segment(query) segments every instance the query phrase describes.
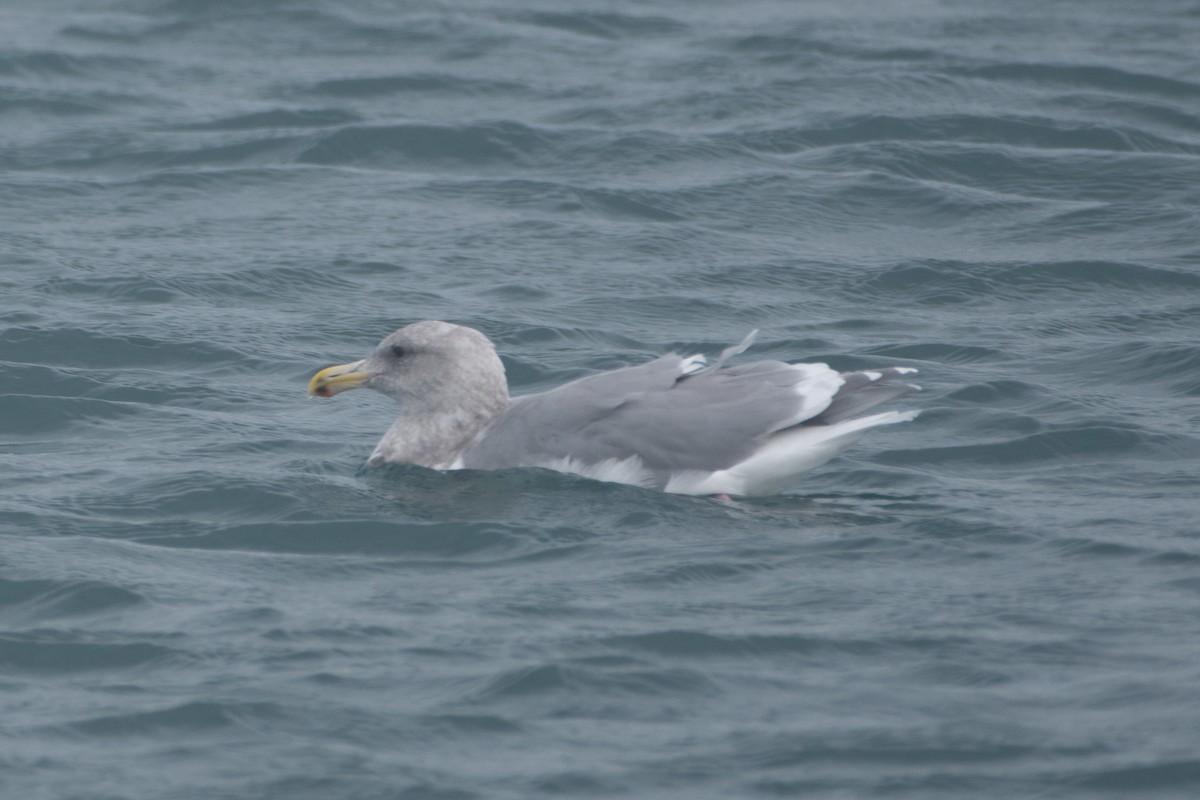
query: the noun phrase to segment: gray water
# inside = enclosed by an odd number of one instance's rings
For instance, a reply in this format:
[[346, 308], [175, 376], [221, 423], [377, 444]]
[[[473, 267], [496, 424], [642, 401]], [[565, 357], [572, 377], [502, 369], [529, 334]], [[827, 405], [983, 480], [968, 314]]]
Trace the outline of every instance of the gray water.
[[[1200, 795], [1200, 437], [1200, 6], [1194, 0], [1135, 2], [632, 2], [2, 0], [0, 21], [0, 797], [66, 800], [490, 798], [1192, 798]], [[674, 351], [712, 353], [760, 327], [755, 356], [826, 361], [840, 370], [897, 364], [922, 370], [917, 421], [880, 430], [779, 497], [718, 503], [536, 471], [440, 474], [409, 466], [366, 471], [362, 464], [392, 415], [387, 399], [363, 391], [309, 403], [304, 384], [317, 368], [361, 357], [393, 328], [426, 317], [474, 325], [496, 340], [517, 393]]]

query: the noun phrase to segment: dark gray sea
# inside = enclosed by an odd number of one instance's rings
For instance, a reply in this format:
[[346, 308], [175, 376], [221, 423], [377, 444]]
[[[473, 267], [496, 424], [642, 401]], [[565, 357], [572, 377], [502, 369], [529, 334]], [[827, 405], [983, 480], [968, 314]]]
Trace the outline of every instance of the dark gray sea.
[[[535, 800], [539, 798], [904, 798], [1200, 798], [1200, 3], [1195, 0], [841, 0], [837, 2], [668, 0], [0, 0], [0, 798], [28, 800]], [[827, 362], [839, 369], [917, 366], [925, 390], [898, 405], [922, 410], [916, 422], [883, 428], [779, 496], [720, 503], [533, 470], [491, 473], [362, 466], [394, 410], [369, 391], [308, 402], [305, 382], [320, 367], [361, 358], [393, 328], [429, 317], [475, 326], [496, 340], [516, 394], [674, 351], [713, 353], [761, 328], [752, 356]]]

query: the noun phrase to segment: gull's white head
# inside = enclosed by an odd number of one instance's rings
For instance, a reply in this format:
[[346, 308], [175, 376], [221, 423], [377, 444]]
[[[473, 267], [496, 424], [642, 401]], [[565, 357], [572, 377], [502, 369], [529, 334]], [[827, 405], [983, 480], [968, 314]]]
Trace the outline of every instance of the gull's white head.
[[410, 411], [426, 410], [431, 411], [486, 407], [494, 413], [509, 402], [504, 368], [490, 340], [475, 329], [439, 321], [421, 321], [402, 328], [383, 339], [370, 355], [360, 361], [329, 367], [315, 374], [308, 385], [308, 396], [328, 397], [353, 388], [372, 388], [400, 402]]

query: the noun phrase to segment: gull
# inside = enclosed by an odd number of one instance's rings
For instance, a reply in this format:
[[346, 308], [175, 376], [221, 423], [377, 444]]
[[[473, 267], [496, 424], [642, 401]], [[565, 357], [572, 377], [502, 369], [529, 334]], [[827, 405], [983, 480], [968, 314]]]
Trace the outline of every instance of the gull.
[[366, 462], [374, 468], [387, 463], [413, 464], [440, 470], [536, 467], [672, 493], [728, 497], [773, 494], [788, 488], [796, 476], [826, 463], [872, 428], [915, 419], [916, 410], [862, 413], [920, 388], [904, 379], [918, 370], [896, 366], [842, 373], [824, 364], [763, 360], [731, 365], [726, 363], [749, 348], [758, 331], [728, 349], [711, 365], [704, 356], [668, 354], [642, 364], [597, 373], [539, 393], [510, 397], [503, 365], [490, 339], [473, 328], [429, 319], [411, 324], [385, 337], [365, 359], [319, 370], [308, 384], [309, 397], [330, 397], [350, 389], [371, 388], [399, 402], [400, 412]]

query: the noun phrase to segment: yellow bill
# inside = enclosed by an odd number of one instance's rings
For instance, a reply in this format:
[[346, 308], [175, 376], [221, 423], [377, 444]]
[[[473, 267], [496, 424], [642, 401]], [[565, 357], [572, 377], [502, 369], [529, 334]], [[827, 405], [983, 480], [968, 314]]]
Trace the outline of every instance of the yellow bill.
[[330, 397], [344, 391], [362, 387], [372, 376], [368, 373], [359, 370], [364, 361], [360, 361], [328, 367], [317, 372], [312, 378], [308, 386], [308, 397]]

